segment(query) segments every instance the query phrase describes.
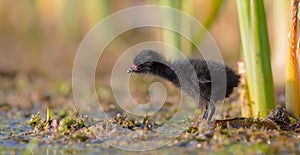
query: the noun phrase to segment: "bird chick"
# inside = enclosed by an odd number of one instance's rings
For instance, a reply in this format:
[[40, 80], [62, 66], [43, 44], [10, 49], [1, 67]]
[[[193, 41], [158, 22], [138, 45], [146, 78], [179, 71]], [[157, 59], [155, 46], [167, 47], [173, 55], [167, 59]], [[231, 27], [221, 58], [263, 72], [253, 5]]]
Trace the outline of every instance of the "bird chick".
[[[173, 85], [177, 87], [182, 89], [182, 91], [193, 99], [198, 102], [198, 107], [203, 110], [202, 119], [210, 121], [215, 112], [215, 102], [222, 100], [227, 97], [233, 92], [233, 88], [238, 86], [240, 80], [240, 76], [234, 71], [230, 68], [223, 64], [217, 62], [198, 59], [179, 60], [172, 62], [167, 61], [164, 57], [155, 51], [151, 50], [142, 50], [134, 59], [132, 65], [127, 71], [127, 73], [150, 74], [161, 77], [173, 83]], [[225, 79], [226, 84], [220, 83], [225, 81], [217, 78], [212, 78], [211, 73], [212, 73], [217, 77], [224, 77], [225, 73], [226, 81]], [[226, 91], [224, 96], [224, 89], [218, 88], [224, 85]], [[196, 78], [191, 78], [193, 74], [196, 75]], [[212, 82], [216, 88], [212, 89]]]

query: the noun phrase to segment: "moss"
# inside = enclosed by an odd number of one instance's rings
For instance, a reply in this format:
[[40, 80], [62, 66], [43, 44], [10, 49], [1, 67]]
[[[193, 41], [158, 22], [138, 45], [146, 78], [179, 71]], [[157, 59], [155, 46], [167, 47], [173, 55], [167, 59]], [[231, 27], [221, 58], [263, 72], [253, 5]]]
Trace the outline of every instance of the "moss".
[[297, 122], [297, 119], [293, 117], [290, 116], [289, 119], [290, 123], [292, 123], [292, 124]]
[[70, 133], [70, 131], [74, 131], [82, 128], [85, 127], [84, 121], [80, 118], [66, 118], [68, 119], [63, 119], [60, 123], [59, 128], [58, 126], [59, 132], [60, 132], [65, 135]]
[[188, 127], [186, 131], [188, 133], [194, 133], [198, 132], [198, 128], [196, 127]]
[[40, 113], [39, 111], [36, 115], [32, 115], [30, 120], [29, 120], [28, 124], [33, 127], [36, 131], [43, 131], [48, 128], [51, 122], [50, 120], [48, 121], [44, 119], [41, 119], [40, 117]]

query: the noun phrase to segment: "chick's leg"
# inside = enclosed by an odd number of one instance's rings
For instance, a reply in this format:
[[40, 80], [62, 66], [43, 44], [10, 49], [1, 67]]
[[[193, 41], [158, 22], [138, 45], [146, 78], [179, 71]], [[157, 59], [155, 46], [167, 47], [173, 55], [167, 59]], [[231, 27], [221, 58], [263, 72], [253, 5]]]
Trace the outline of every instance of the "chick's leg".
[[207, 119], [205, 120], [210, 121], [211, 120], [215, 112], [215, 105], [214, 101], [210, 101], [209, 104], [209, 109], [210, 109], [207, 115], [208, 115]]
[[198, 106], [198, 109], [199, 107], [202, 111], [202, 120], [207, 120], [208, 116], [208, 102], [206, 100], [200, 99]]

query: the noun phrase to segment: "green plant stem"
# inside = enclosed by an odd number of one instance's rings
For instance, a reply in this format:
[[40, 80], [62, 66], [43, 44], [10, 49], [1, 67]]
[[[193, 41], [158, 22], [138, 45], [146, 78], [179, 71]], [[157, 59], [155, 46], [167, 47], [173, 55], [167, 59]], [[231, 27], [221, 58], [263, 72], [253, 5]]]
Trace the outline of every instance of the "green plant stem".
[[[185, 0], [187, 1], [182, 1], [181, 6], [181, 10], [187, 13], [192, 16], [193, 16], [194, 12], [194, 1], [192, 0]], [[182, 51], [183, 51], [187, 54], [192, 54], [193, 46], [193, 44], [189, 41], [185, 40], [182, 36], [181, 41], [182, 46], [181, 44]], [[187, 37], [189, 37], [191, 38], [193, 33], [192, 30], [192, 21], [181, 21], [181, 25], [180, 25], [182, 30], [184, 30], [188, 32], [190, 32]]]
[[[173, 46], [179, 50], [183, 50], [181, 48], [181, 35], [176, 32], [169, 30], [163, 30], [162, 33], [164, 42], [168, 43]], [[161, 0], [160, 3], [162, 5], [177, 9], [180, 9], [181, 7], [181, 0]], [[180, 19], [181, 17], [174, 16], [174, 13], [173, 15], [171, 11], [169, 16], [170, 18], [170, 20], [161, 21], [164, 22], [171, 22], [168, 24], [172, 25], [170, 24], [174, 25], [178, 29], [180, 29], [181, 19]], [[176, 57], [178, 54], [174, 52], [173, 52], [170, 54]]]
[[270, 50], [268, 36], [267, 26], [266, 21], [263, 1], [259, 0], [252, 0], [251, 14], [253, 19], [252, 26], [252, 31], [253, 37], [252, 48], [251, 52], [253, 52], [252, 59], [252, 64], [254, 67], [255, 74], [254, 75], [254, 85], [255, 93], [254, 95], [256, 111], [253, 113], [259, 114], [263, 117], [266, 117], [269, 113], [270, 110], [275, 108], [275, 101], [273, 81], [271, 66], [270, 59]]
[[259, 0], [251, 0], [249, 3], [249, 0], [237, 0], [237, 4], [239, 15], [241, 34], [243, 48], [245, 60], [246, 70], [247, 83], [248, 87], [250, 103], [254, 103], [254, 106], [252, 106], [253, 114], [256, 116], [267, 117], [271, 109], [275, 108], [275, 101], [273, 81], [270, 58], [270, 50], [268, 36], [267, 26], [266, 21], [263, 1]]
[[266, 21], [263, 1], [259, 0], [251, 0], [251, 12], [252, 20], [251, 24], [252, 33], [253, 37], [250, 37], [253, 39], [251, 49], [252, 55], [252, 63], [254, 71], [254, 91], [255, 109], [254, 114], [258, 114], [263, 117], [267, 117], [271, 109], [275, 109], [275, 101], [273, 81], [271, 66], [270, 59], [270, 50], [268, 36], [267, 26]]
[[[240, 32], [242, 44], [243, 54], [245, 62], [246, 72], [246, 84], [248, 89], [245, 91], [248, 91], [248, 102], [244, 101], [246, 104], [247, 102], [250, 107], [251, 108], [243, 107], [242, 105], [242, 111], [244, 111], [247, 109], [252, 110], [248, 112], [243, 112], [253, 114], [254, 108], [254, 88], [253, 90], [254, 77], [253, 73], [252, 64], [250, 44], [250, 37], [251, 39], [250, 32], [250, 1], [248, 0], [237, 0], [237, 6], [239, 22]], [[249, 117], [248, 114], [247, 116], [243, 116], [245, 117]]]
[[49, 107], [47, 107], [47, 114], [46, 121], [49, 122], [51, 118], [51, 111]]

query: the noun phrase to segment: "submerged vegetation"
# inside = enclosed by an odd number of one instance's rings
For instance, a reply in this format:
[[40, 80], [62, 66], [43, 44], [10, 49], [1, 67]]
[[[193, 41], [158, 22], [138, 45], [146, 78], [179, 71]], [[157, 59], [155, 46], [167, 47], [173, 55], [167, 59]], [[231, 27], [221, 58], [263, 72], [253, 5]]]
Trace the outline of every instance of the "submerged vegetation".
[[[195, 149], [199, 152], [206, 152], [212, 149], [214, 153], [223, 151], [228, 152], [244, 152], [247, 147], [247, 153], [280, 153], [299, 152], [300, 148], [297, 144], [298, 135], [300, 132], [300, 121], [292, 116], [283, 108], [278, 108], [270, 114], [268, 118], [263, 119], [241, 118], [236, 118], [224, 120], [218, 120], [211, 122], [192, 122], [185, 130], [185, 131], [173, 139], [167, 146], [160, 149], [157, 151], [171, 151], [168, 147], [184, 150], [184, 148], [191, 148]], [[66, 152], [70, 151], [70, 146], [73, 153], [86, 152], [104, 152], [100, 150], [107, 148], [115, 141], [122, 141], [124, 146], [133, 144], [125, 139], [134, 139], [134, 143], [140, 143], [142, 147], [144, 141], [148, 141], [157, 136], [159, 125], [151, 120], [146, 116], [140, 120], [134, 119], [122, 114], [118, 113], [111, 119], [107, 120], [97, 120], [91, 117], [79, 118], [73, 117], [59, 119], [55, 119], [48, 121], [39, 114], [33, 115], [27, 123], [34, 128], [23, 132], [9, 136], [4, 136], [2, 140], [14, 142], [18, 146], [22, 146], [24, 142], [34, 144], [34, 148], [24, 148], [20, 150], [34, 152], [37, 147], [46, 149], [48, 145], [51, 145], [55, 151], [56, 145], [60, 145], [60, 153]], [[120, 136], [117, 132], [124, 132], [127, 134]], [[2, 146], [2, 151], [6, 150]], [[0, 128], [3, 132], [3, 127]]]

